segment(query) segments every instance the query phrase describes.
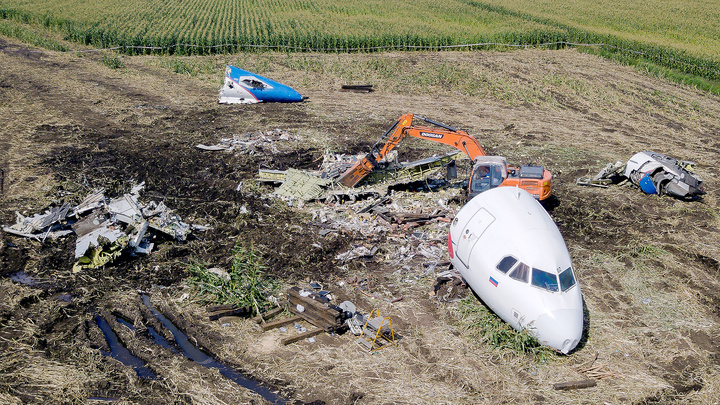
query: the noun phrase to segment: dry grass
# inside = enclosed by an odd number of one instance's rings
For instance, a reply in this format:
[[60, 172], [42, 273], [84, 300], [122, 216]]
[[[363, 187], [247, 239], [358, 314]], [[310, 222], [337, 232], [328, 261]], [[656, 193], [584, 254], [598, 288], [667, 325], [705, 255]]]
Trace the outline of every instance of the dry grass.
[[[231, 322], [227, 325], [202, 321], [203, 311], [194, 305], [177, 307], [206, 328], [228, 338], [213, 350], [219, 358], [238, 364], [244, 364], [252, 375], [292, 382], [285, 388], [293, 393], [293, 397], [306, 401], [317, 400], [318, 391], [332, 386], [344, 387], [333, 394], [336, 403], [353, 402], [361, 398], [361, 403], [395, 403], [400, 398], [412, 398], [412, 403], [486, 403], [523, 402], [527, 399], [592, 403], [599, 401], [622, 402], [654, 395], [658, 391], [669, 387], [663, 380], [649, 370], [641, 371], [635, 366], [636, 362], [647, 357], [647, 348], [635, 342], [637, 337], [616, 333], [617, 326], [602, 327], [602, 320], [593, 319], [593, 330], [590, 342], [579, 353], [572, 356], [555, 356], [543, 361], [508, 351], [493, 349], [459, 331], [457, 320], [451, 314], [451, 308], [440, 306], [425, 314], [415, 297], [392, 304], [376, 301], [381, 313], [393, 316], [396, 325], [407, 325], [395, 331], [401, 336], [397, 347], [391, 346], [370, 354], [357, 346], [351, 334], [336, 336], [320, 335], [315, 343], [303, 341], [284, 347], [279, 340], [288, 335], [275, 330], [262, 333], [254, 323], [246, 321]], [[587, 353], [602, 352], [595, 364], [602, 364], [609, 374], [595, 389], [570, 392], [559, 392], [552, 389], [552, 383], [581, 379], [583, 375], [577, 372], [579, 363], [592, 359]]]
[[[3, 322], [3, 336], [0, 340], [0, 346], [4, 348], [0, 353], [0, 388], [9, 399], [8, 403], [18, 400], [25, 402], [55, 404], [83, 401], [91, 395], [90, 387], [107, 378], [100, 361], [101, 355], [96, 351], [81, 346], [72, 348], [73, 355], [71, 359], [57, 359], [49, 358], [44, 350], [39, 349], [38, 337], [42, 335], [40, 328], [30, 319], [25, 320]], [[63, 395], [59, 396], [60, 391]]]

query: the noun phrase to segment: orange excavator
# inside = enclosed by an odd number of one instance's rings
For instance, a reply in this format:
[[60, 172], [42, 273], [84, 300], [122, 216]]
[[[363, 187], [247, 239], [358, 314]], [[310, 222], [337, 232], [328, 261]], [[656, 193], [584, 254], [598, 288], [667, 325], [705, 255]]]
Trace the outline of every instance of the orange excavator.
[[[551, 173], [541, 166], [533, 165], [524, 165], [519, 168], [508, 167], [506, 159], [500, 156], [488, 156], [477, 140], [464, 131], [412, 114], [405, 114], [396, 121], [373, 147], [368, 155], [359, 160], [340, 177], [339, 182], [348, 187], [353, 187], [380, 165], [380, 161], [406, 137], [410, 136], [452, 146], [468, 155], [473, 162], [473, 166], [468, 189], [469, 198], [489, 189], [500, 186], [520, 187], [528, 192], [540, 201], [547, 199], [551, 192]], [[421, 120], [436, 127], [421, 126], [413, 125], [413, 119]], [[377, 146], [387, 138], [381, 148]]]

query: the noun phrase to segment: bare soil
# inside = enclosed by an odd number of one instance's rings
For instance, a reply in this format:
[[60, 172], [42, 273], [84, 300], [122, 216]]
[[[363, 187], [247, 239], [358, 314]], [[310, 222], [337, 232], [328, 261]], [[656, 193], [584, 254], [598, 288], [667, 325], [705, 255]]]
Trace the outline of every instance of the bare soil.
[[[16, 211], [26, 215], [39, 212], [61, 200], [78, 201], [92, 188], [105, 187], [109, 196], [125, 193], [133, 181], [146, 181], [145, 197], [164, 202], [188, 221], [214, 227], [183, 244], [166, 240], [149, 256], [128, 258], [101, 269], [72, 274], [74, 237], [41, 242], [0, 234], [0, 403], [86, 403], [105, 398], [127, 403], [262, 403], [263, 399], [218, 374], [152, 342], [147, 327], [173, 338], [142, 304], [139, 291], [149, 294], [154, 305], [213, 357], [278, 390], [282, 396], [296, 403], [685, 403], [720, 402], [720, 219], [717, 159], [720, 154], [720, 99], [575, 50], [547, 51], [317, 55], [257, 54], [205, 57], [218, 71], [192, 77], [171, 72], [160, 62], [168, 56], [123, 57], [123, 69], [108, 69], [96, 53], [51, 53], [0, 37], [0, 224], [14, 224]], [[397, 241], [412, 245], [412, 231], [373, 235], [344, 233], [321, 236], [310, 212], [262, 196], [270, 190], [253, 185], [258, 167], [315, 169], [324, 152], [363, 153], [399, 115], [411, 112], [459, 127], [476, 136], [490, 153], [504, 154], [512, 163], [540, 162], [553, 172], [553, 200], [547, 205], [571, 252], [587, 307], [586, 337], [576, 352], [541, 362], [525, 355], [494, 349], [472, 337], [455, 301], [432, 298], [434, 276], [418, 270], [413, 278], [395, 276], [404, 263], [393, 262]], [[237, 241], [262, 250], [269, 275], [290, 286], [319, 280], [340, 300], [349, 299], [365, 314], [375, 308], [392, 317], [399, 344], [370, 355], [357, 347], [349, 334], [320, 336], [283, 347], [281, 331], [262, 332], [250, 319], [208, 321], [203, 308], [186, 296], [187, 264], [198, 260], [226, 269]], [[629, 185], [603, 189], [576, 186], [575, 180], [646, 149], [694, 162], [708, 193], [700, 201], [687, 202], [644, 194]], [[262, 73], [296, 88], [309, 100], [296, 104], [218, 105], [216, 99], [226, 59], [238, 64], [260, 58], [266, 65]], [[206, 152], [194, 147], [238, 134], [279, 128], [307, 137], [295, 150], [270, 156]], [[101, 354], [108, 346], [93, 319], [103, 315], [129, 351], [146, 362], [159, 379], [141, 379], [129, 368]], [[596, 357], [609, 374], [593, 388], [563, 392], [552, 390], [553, 383], [587, 378], [577, 368]], [[380, 261], [339, 264], [334, 256], [362, 243], [381, 245]], [[473, 91], [441, 76], [421, 77], [439, 66], [463, 66], [479, 78]], [[342, 72], [369, 62], [402, 68], [395, 76], [370, 71], [350, 77]], [[422, 158], [442, 148], [410, 141], [400, 149], [403, 159]], [[385, 298], [403, 297], [395, 302], [362, 294], [352, 283], [367, 278], [372, 288]], [[340, 84], [366, 84], [366, 79], [377, 85], [373, 93], [340, 92]], [[31, 286], [12, 281], [9, 276], [21, 271], [36, 280]], [[415, 199], [438, 200], [432, 193], [416, 193]], [[134, 323], [135, 332], [119, 323], [118, 318]], [[331, 69], [297, 69], [299, 63]], [[441, 225], [433, 223], [414, 231], [429, 231]]]

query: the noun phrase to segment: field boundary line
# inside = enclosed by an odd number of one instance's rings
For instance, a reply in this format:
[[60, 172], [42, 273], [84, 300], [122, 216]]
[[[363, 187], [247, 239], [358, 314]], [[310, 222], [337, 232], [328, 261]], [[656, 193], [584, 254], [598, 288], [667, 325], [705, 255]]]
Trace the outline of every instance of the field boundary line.
[[564, 41], [556, 41], [536, 44], [514, 44], [493, 42], [447, 45], [391, 45], [367, 47], [345, 47], [323, 48], [302, 47], [285, 45], [243, 44], [228, 43], [224, 44], [208, 45], [186, 44], [183, 43], [166, 46], [153, 46], [123, 45], [112, 47], [81, 50], [53, 51], [54, 50], [42, 51], [29, 51], [32, 52], [51, 52], [58, 53], [81, 52], [96, 52], [110, 50], [130, 49], [151, 50], [167, 50], [180, 47], [212, 49], [225, 47], [246, 48], [259, 48], [281, 50], [290, 50], [304, 52], [317, 52], [321, 53], [336, 52], [350, 52], [407, 49], [430, 50], [468, 48], [491, 46], [522, 47], [526, 48], [556, 45], [596, 47], [601, 46], [607, 46], [607, 44], [600, 43], [594, 44], [576, 43]]
[[[394, 50], [436, 50], [470, 48], [477, 48], [490, 46], [524, 48], [539, 48], [549, 46], [590, 47], [610, 47], [620, 51], [646, 57], [652, 60], [646, 52], [621, 47], [604, 43], [579, 43], [564, 41], [556, 41], [534, 44], [515, 44], [495, 42], [474, 43], [450, 45], [391, 45], [368, 47], [322, 48], [302, 47], [286, 45], [240, 44], [228, 43], [224, 44], [208, 45], [187, 44], [183, 43], [164, 46], [152, 46], [122, 45], [113, 47], [78, 50], [57, 51], [53, 50], [31, 50], [27, 52], [50, 53], [66, 53], [77, 52], [81, 53], [98, 52], [113, 50], [132, 49], [155, 51], [162, 51], [180, 47], [209, 49], [226, 48], [249, 48], [303, 52], [331, 53], [336, 52], [352, 52]], [[694, 67], [694, 64], [666, 56], [655, 56], [655, 59], [659, 58], [667, 62], [673, 62], [688, 67]]]

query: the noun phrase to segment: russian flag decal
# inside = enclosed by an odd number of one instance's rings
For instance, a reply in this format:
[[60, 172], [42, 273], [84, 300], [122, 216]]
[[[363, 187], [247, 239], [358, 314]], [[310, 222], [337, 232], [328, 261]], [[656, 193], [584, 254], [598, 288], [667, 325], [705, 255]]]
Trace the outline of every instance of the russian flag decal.
[[489, 278], [490, 283], [494, 285], [496, 287], [498, 286], [498, 282], [492, 277]]

